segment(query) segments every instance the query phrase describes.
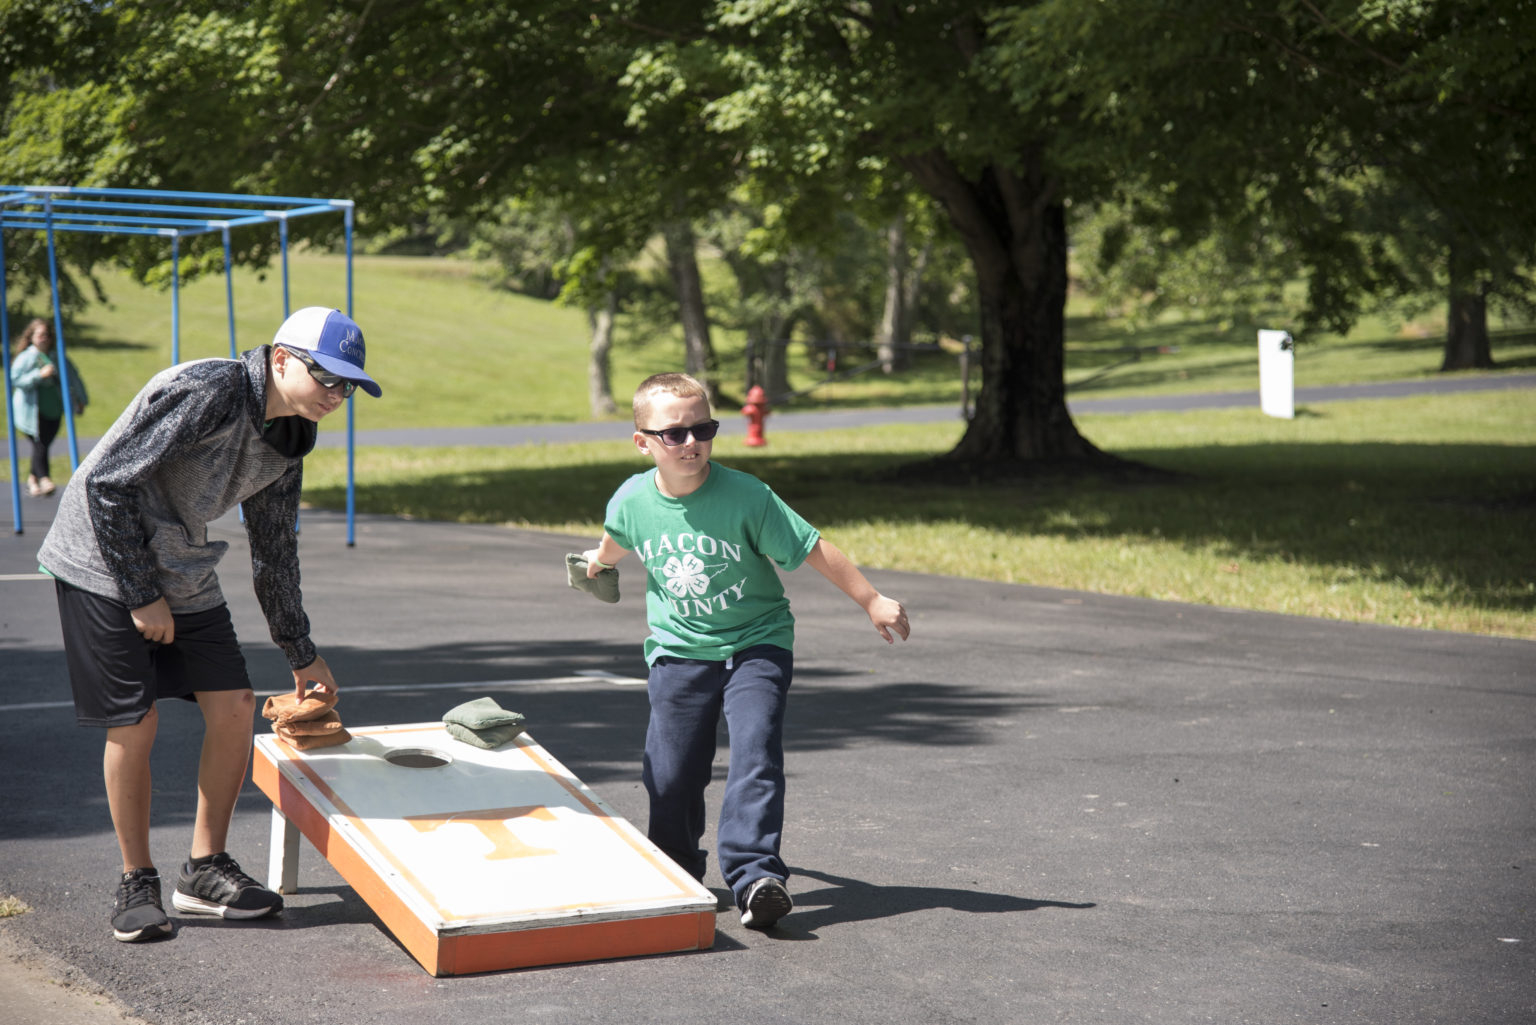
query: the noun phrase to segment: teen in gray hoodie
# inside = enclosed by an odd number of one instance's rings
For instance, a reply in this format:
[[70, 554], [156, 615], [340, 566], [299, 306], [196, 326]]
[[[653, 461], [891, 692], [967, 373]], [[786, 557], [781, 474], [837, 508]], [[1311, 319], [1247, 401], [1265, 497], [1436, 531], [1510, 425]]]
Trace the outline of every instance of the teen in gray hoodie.
[[255, 591], [274, 640], [288, 657], [298, 695], [311, 685], [334, 693], [335, 679], [311, 642], [300, 590], [296, 533], [303, 458], [314, 447], [318, 421], [340, 407], [357, 386], [377, 397], [382, 390], [364, 371], [365, 349], [361, 329], [340, 311], [311, 306], [286, 319], [272, 342], [232, 359], [205, 359], [177, 365], [151, 379], [72, 475], [38, 559], [54, 578], [78, 723], [106, 728], [104, 783], [124, 866], [111, 923], [117, 939], [128, 942], [166, 936], [173, 930], [160, 902], [160, 880], [149, 849], [150, 755], [158, 722], [155, 701], [173, 696], [197, 701], [206, 721], [193, 838], [172, 902], [179, 911], [234, 919], [257, 918], [282, 908], [282, 898], [246, 875], [225, 851], [227, 832], [250, 759], [255, 699], [215, 569], [228, 543], [208, 540], [206, 525], [241, 504], [250, 544]]

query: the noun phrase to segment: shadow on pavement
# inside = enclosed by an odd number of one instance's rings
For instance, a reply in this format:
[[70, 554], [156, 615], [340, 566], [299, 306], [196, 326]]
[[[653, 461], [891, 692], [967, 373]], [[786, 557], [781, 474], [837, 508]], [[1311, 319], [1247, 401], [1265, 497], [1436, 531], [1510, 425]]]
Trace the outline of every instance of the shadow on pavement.
[[793, 877], [814, 879], [827, 883], [827, 888], [795, 891], [796, 910], [780, 926], [778, 932], [810, 934], [802, 938], [813, 938], [816, 929], [824, 926], [882, 919], [934, 909], [949, 909], [972, 914], [991, 914], [1034, 911], [1048, 908], [1086, 910], [1098, 906], [1092, 902], [1079, 903], [1034, 899], [982, 891], [946, 887], [886, 886], [806, 868], [792, 868]]

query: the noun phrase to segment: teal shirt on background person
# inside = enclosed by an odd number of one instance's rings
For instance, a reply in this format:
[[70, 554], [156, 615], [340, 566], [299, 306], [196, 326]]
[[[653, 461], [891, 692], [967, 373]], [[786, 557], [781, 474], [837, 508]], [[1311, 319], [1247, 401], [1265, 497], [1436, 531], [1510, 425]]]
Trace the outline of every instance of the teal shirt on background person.
[[680, 498], [665, 497], [656, 487], [655, 468], [629, 478], [609, 500], [604, 527], [614, 541], [637, 557], [645, 568], [648, 635], [643, 652], [648, 665], [663, 655], [720, 662], [753, 645], [770, 644], [793, 650], [794, 620], [777, 570], [792, 571], [801, 565], [820, 537], [819, 532], [779, 498], [766, 484], [749, 474], [711, 462], [709, 476], [696, 491]]
[[[39, 419], [62, 420], [64, 410], [60, 376], [42, 377], [44, 368], [57, 365], [54, 359], [34, 346], [30, 345], [16, 356], [11, 366], [12, 407], [15, 429], [22, 434], [34, 437], [39, 435]], [[83, 412], [88, 400], [88, 391], [74, 363], [71, 359], [68, 363], [71, 397], [78, 413]]]

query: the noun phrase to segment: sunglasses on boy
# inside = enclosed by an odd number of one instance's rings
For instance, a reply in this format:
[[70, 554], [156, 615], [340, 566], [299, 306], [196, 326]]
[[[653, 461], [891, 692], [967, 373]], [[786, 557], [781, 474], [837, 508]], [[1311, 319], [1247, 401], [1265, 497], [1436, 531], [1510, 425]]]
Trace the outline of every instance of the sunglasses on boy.
[[307, 354], [299, 350], [283, 346], [284, 351], [304, 364], [311, 377], [322, 386], [329, 389], [340, 387], [343, 398], [350, 398], [357, 388], [357, 382], [339, 376], [322, 367]]
[[691, 426], [673, 427], [660, 430], [648, 429], [639, 429], [639, 433], [659, 438], [667, 447], [677, 447], [686, 443], [690, 433], [697, 442], [708, 442], [715, 438], [720, 426], [719, 421], [712, 419]]

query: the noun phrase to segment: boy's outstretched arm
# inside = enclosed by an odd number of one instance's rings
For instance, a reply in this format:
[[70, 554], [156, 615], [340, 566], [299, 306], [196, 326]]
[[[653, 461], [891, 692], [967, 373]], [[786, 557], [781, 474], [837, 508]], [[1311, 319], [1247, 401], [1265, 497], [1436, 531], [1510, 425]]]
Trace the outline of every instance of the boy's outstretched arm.
[[589, 579], [595, 577], [605, 566], [611, 568], [630, 552], [623, 548], [605, 531], [599, 544], [596, 548], [582, 552], [587, 562], [587, 575]]
[[882, 637], [889, 643], [894, 643], [893, 632], [905, 640], [909, 637], [909, 623], [906, 611], [900, 602], [879, 593], [869, 582], [860, 571], [836, 546], [821, 537], [804, 561], [814, 568], [863, 608]]

